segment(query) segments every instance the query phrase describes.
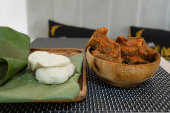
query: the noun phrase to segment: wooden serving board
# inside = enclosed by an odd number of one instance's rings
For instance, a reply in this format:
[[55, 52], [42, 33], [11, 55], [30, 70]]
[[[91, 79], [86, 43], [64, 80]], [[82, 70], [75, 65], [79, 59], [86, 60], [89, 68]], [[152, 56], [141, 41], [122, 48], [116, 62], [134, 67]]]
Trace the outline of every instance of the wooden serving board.
[[42, 101], [32, 101], [35, 102], [78, 102], [84, 100], [86, 98], [87, 90], [86, 74], [86, 62], [85, 51], [83, 49], [79, 49], [65, 48], [56, 48], [58, 49], [54, 48], [34, 48], [30, 50], [30, 54], [31, 53], [35, 51], [45, 51], [51, 53], [62, 55], [69, 57], [73, 56], [80, 53], [83, 53], [83, 59], [82, 70], [81, 75], [78, 82], [79, 83], [80, 91], [79, 93], [73, 101], [71, 100], [58, 100]]

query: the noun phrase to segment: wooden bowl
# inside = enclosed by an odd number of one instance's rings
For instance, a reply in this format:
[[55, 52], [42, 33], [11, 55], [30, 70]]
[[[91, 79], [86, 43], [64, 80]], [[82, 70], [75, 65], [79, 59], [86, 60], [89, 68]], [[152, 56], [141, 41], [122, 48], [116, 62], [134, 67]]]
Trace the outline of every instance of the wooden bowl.
[[134, 87], [140, 85], [140, 84], [148, 79], [153, 76], [156, 72], [159, 66], [161, 58], [161, 56], [157, 52], [154, 58], [152, 63], [146, 64], [132, 65], [115, 63], [109, 62], [98, 58], [93, 56], [91, 53], [91, 47], [88, 47], [87, 52], [87, 60], [90, 67], [98, 76], [99, 78], [100, 79], [106, 83], [110, 84], [114, 86], [121, 87]]

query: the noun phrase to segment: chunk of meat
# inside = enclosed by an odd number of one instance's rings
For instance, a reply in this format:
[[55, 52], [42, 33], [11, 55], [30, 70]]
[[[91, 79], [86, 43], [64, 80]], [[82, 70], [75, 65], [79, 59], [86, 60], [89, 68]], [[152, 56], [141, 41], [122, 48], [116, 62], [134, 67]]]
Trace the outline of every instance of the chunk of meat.
[[116, 63], [121, 63], [122, 61], [121, 56], [120, 45], [118, 44], [113, 40], [108, 38], [106, 34], [107, 34], [108, 29], [104, 27], [101, 28], [96, 30], [93, 34], [91, 38], [86, 47], [87, 50], [87, 47], [91, 46], [92, 50], [92, 52], [91, 52], [93, 56], [97, 57], [104, 60]]
[[145, 38], [140, 38], [134, 37], [126, 38], [123, 36], [119, 36], [118, 38], [117, 36], [116, 42], [120, 44], [121, 50], [121, 57], [123, 61], [123, 63], [130, 64], [146, 64], [151, 62], [152, 61], [154, 56], [155, 56], [155, 51], [148, 47], [145, 40], [143, 39]]

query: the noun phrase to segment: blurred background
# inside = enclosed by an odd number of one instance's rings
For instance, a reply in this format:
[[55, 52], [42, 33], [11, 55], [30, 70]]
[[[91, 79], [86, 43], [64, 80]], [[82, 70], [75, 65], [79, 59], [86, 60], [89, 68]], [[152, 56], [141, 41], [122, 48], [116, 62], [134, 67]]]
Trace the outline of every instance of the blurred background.
[[73, 26], [89, 28], [94, 29], [102, 27], [106, 27], [109, 29], [108, 34], [109, 38], [116, 39], [117, 36], [122, 35], [128, 38], [129, 26], [138, 26], [143, 27], [156, 28], [166, 30], [170, 30], [170, 0], [89, 0], [91, 1], [83, 0], [0, 0], [0, 26], [8, 26], [18, 31], [28, 34], [30, 38], [34, 39], [38, 37], [49, 37], [48, 32], [49, 26], [48, 20], [52, 20], [61, 23]]
[[[68, 33], [67, 37], [71, 36], [72, 38], [76, 34], [86, 33], [86, 32], [91, 34], [86, 38], [89, 38], [96, 28], [106, 27], [110, 30], [107, 32], [108, 37], [115, 40], [118, 36], [122, 35], [126, 37], [133, 36], [140, 37], [144, 37], [148, 44], [155, 50], [161, 54], [165, 59], [170, 60], [170, 5], [170, 0], [0, 0], [0, 26], [7, 26], [12, 28], [18, 31], [29, 35], [32, 41], [39, 37], [43, 38], [63, 36]], [[76, 31], [80, 28], [80, 32]], [[130, 28], [134, 25], [135, 27]], [[72, 33], [73, 35], [68, 34]]]

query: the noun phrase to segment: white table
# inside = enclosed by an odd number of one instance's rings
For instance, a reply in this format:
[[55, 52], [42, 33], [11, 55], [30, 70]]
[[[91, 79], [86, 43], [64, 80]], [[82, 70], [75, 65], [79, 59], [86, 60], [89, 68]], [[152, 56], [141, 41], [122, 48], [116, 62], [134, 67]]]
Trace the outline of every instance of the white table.
[[163, 58], [161, 58], [160, 66], [164, 69], [170, 74], [170, 62], [169, 62]]

